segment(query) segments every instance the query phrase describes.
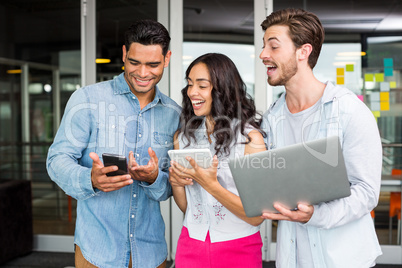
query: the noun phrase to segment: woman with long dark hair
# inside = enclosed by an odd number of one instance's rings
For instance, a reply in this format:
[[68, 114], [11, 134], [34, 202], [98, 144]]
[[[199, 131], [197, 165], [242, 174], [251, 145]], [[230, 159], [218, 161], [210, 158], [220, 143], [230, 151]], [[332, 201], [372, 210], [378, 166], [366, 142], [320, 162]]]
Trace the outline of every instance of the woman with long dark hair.
[[262, 244], [259, 227], [263, 220], [259, 217], [250, 218], [246, 216], [228, 165], [228, 159], [265, 150], [262, 132], [259, 127], [255, 105], [253, 101], [246, 91], [246, 87], [234, 63], [226, 56], [222, 54], [210, 53], [199, 57], [191, 63], [186, 72], [187, 85], [182, 91], [183, 99], [181, 119], [181, 127], [175, 134], [175, 149], [209, 148], [214, 156], [211, 166], [205, 169], [198, 166], [193, 158], [188, 159], [193, 168], [187, 169], [172, 160], [170, 171], [170, 180], [173, 190], [174, 198], [178, 206], [185, 214], [182, 231], [178, 243], [175, 262], [177, 267], [262, 267], [261, 248]]

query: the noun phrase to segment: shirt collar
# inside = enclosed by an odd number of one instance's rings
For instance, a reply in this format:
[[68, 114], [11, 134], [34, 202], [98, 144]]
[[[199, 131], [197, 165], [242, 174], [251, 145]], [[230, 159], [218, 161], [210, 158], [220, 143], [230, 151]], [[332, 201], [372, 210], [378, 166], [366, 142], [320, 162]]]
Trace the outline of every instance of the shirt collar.
[[[114, 79], [115, 85], [114, 90], [114, 94], [117, 95], [130, 94], [130, 93], [134, 95], [131, 90], [124, 76], [124, 72], [118, 76]], [[160, 102], [162, 105], [166, 106], [167, 102], [166, 98], [165, 97], [160, 91], [157, 84], [156, 84], [155, 89], [155, 95], [154, 99], [151, 103], [155, 105]]]
[[[319, 101], [322, 105], [329, 103], [340, 97], [341, 97], [346, 94], [350, 94], [350, 91], [345, 88], [338, 86], [334, 86], [334, 84], [328, 81], [327, 80], [325, 89], [323, 95]], [[273, 103], [269, 109], [272, 114], [275, 114], [282, 111], [282, 107], [285, 105], [286, 97], [286, 90], [280, 97], [278, 100]]]
[[[197, 139], [206, 138], [208, 139], [207, 133], [206, 122], [206, 117], [204, 116], [202, 122], [195, 132], [195, 134], [194, 134]], [[239, 119], [235, 118], [234, 117], [231, 121], [230, 125], [231, 129], [232, 129], [236, 128], [234, 127], [241, 123]], [[214, 135], [212, 135], [210, 136], [211, 140], [214, 140]]]
[[195, 132], [194, 134], [196, 138], [196, 140], [200, 140], [205, 138], [209, 138], [207, 137], [206, 122], [206, 117], [203, 117], [203, 121], [202, 122]]

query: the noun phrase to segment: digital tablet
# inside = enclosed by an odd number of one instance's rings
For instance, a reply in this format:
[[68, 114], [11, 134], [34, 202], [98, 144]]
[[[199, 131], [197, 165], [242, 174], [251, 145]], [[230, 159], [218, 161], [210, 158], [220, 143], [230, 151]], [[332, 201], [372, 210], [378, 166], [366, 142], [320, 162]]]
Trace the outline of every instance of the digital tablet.
[[212, 157], [211, 153], [209, 149], [205, 148], [206, 149], [187, 149], [173, 150], [169, 150], [168, 152], [170, 159], [178, 163], [184, 167], [187, 168], [192, 168], [191, 164], [190, 164], [186, 158], [188, 156], [189, 156], [194, 159], [199, 166], [203, 168], [209, 168], [211, 165], [212, 161]]

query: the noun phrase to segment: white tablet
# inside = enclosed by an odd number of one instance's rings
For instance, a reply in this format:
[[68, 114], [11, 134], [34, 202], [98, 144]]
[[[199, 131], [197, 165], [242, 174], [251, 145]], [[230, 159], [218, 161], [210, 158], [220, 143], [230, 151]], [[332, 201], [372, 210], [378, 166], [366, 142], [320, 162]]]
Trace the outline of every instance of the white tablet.
[[189, 156], [194, 159], [199, 166], [203, 168], [209, 168], [211, 165], [212, 161], [212, 157], [211, 153], [209, 149], [205, 148], [206, 149], [187, 149], [173, 150], [169, 150], [168, 152], [170, 159], [178, 163], [184, 167], [187, 168], [192, 168], [191, 164], [190, 164], [186, 158], [188, 156]]

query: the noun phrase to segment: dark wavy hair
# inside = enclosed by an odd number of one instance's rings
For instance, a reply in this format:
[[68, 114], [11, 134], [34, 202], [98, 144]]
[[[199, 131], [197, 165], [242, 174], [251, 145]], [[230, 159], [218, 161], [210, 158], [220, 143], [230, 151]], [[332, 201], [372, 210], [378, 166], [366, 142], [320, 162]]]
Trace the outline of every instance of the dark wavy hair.
[[[186, 71], [186, 79], [188, 79], [190, 72], [195, 65], [201, 63], [205, 64], [208, 69], [210, 75], [212, 87], [212, 100], [211, 115], [215, 122], [213, 135], [216, 140], [215, 148], [216, 154], [223, 153], [229, 155], [230, 151], [230, 147], [235, 139], [239, 129], [241, 134], [248, 138], [248, 142], [252, 139], [244, 132], [247, 123], [262, 133], [256, 116], [260, 115], [256, 110], [254, 102], [250, 95], [246, 91], [246, 86], [241, 77], [234, 63], [226, 55], [215, 53], [209, 53], [201, 56], [194, 60], [189, 66]], [[181, 119], [181, 127], [178, 131], [183, 133], [189, 143], [193, 139], [195, 142], [195, 130], [197, 130], [203, 121], [204, 117], [195, 116], [191, 101], [187, 95], [188, 85], [182, 89], [182, 98], [183, 96]], [[231, 127], [231, 123], [234, 119], [239, 119], [238, 123], [232, 131]]]

